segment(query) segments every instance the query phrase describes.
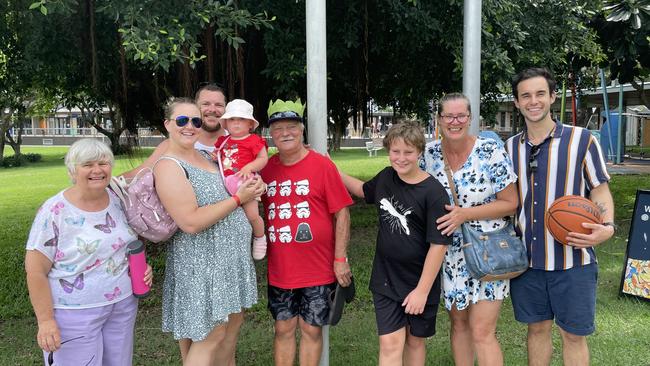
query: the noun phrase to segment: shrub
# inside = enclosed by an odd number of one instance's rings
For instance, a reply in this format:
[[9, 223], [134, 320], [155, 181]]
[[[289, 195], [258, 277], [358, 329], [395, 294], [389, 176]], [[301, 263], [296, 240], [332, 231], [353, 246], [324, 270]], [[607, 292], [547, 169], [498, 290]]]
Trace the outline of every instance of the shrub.
[[41, 154], [33, 153], [22, 154], [27, 160], [28, 162], [33, 163], [38, 162], [42, 160], [42, 156]]
[[2, 162], [2, 166], [5, 168], [17, 167], [26, 165], [27, 161], [27, 160], [24, 155], [21, 154], [5, 157]]

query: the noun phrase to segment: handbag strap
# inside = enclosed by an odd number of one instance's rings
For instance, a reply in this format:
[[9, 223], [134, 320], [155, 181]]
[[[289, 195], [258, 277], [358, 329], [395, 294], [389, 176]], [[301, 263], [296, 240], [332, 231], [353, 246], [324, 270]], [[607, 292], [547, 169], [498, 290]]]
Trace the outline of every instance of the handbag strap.
[[[154, 164], [151, 169], [153, 172], [153, 170], [158, 163], [162, 160], [171, 160], [175, 162], [182, 170], [183, 171], [186, 178], [187, 179], [189, 179], [189, 175], [187, 171], [182, 165], [180, 161], [176, 158], [171, 156], [164, 155], [166, 156], [161, 156]], [[135, 177], [134, 180], [135, 182]]]
[[446, 173], [451, 193], [452, 193], [452, 197], [456, 206], [460, 207], [460, 206], [457, 199], [457, 193], [455, 188], [455, 184], [453, 178], [453, 171], [452, 171], [446, 156], [445, 156], [443, 147], [441, 142], [440, 149], [441, 147], [441, 154], [443, 158], [444, 168], [445, 173]]
[[223, 182], [225, 182], [225, 177], [222, 165], [221, 152], [221, 151], [229, 139], [231, 135], [227, 135], [221, 145], [217, 148], [216, 147], [215, 151], [217, 155], [217, 164], [219, 167], [221, 175]]

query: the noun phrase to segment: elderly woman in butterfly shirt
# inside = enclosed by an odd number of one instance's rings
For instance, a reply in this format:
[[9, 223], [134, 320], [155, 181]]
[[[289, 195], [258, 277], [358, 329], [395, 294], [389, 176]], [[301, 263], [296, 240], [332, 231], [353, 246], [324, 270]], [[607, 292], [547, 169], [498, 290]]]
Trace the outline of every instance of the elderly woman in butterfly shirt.
[[[128, 225], [118, 199], [108, 188], [114, 160], [112, 152], [104, 143], [91, 139], [84, 139], [73, 143], [64, 160], [73, 184], [49, 199], [39, 209], [31, 229], [26, 247], [25, 265], [29, 294], [38, 323], [37, 341], [44, 354], [45, 364], [70, 365], [132, 365], [133, 333], [137, 309], [137, 299], [133, 296], [126, 257], [126, 244], [138, 238]], [[143, 279], [149, 286], [152, 282], [152, 271], [149, 265]]]

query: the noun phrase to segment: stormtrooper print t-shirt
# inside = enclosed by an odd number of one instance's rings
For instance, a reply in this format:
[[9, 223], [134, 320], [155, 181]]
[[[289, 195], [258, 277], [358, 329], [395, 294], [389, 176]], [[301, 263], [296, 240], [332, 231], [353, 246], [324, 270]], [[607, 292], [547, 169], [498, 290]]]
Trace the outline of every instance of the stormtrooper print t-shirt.
[[299, 288], [329, 284], [336, 280], [333, 270], [335, 221], [333, 214], [351, 204], [352, 200], [344, 186], [335, 165], [327, 158], [311, 150], [304, 158], [295, 164], [286, 166], [281, 163], [277, 154], [271, 157], [268, 163], [260, 173], [264, 182], [268, 184], [267, 192], [262, 198], [264, 206], [268, 245], [268, 279], [271, 286], [287, 289]]
[[[371, 290], [397, 301], [402, 301], [417, 285], [421, 275], [426, 257], [431, 244], [451, 245], [452, 238], [441, 234], [437, 228], [436, 220], [447, 213], [444, 205], [449, 203], [445, 190], [437, 180], [430, 176], [415, 185], [402, 181], [393, 167], [387, 167], [363, 186], [366, 203], [375, 203], [379, 219], [377, 243], [370, 283]], [[427, 299], [427, 304], [438, 304], [440, 295], [440, 276], [437, 276]]]

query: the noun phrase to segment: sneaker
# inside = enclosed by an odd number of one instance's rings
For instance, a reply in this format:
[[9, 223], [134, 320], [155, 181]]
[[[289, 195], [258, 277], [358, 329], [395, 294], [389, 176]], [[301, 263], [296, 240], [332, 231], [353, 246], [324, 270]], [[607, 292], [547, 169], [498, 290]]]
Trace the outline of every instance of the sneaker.
[[260, 237], [256, 237], [253, 239], [252, 254], [253, 259], [258, 260], [260, 260], [264, 258], [266, 254], [267, 246], [266, 238], [267, 237], [264, 236]]

